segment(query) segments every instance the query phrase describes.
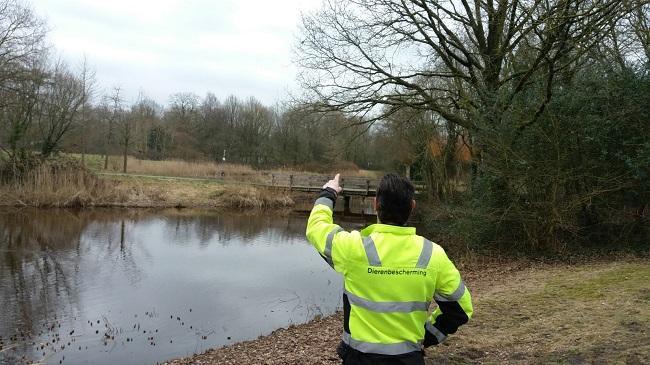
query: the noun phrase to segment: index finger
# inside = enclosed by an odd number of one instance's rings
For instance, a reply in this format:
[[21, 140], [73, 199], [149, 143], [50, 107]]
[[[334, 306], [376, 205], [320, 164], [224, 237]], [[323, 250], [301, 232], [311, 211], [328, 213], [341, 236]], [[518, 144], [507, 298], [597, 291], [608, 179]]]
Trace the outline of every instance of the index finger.
[[340, 178], [340, 174], [338, 173], [337, 173], [334, 178], [334, 180], [338, 183]]

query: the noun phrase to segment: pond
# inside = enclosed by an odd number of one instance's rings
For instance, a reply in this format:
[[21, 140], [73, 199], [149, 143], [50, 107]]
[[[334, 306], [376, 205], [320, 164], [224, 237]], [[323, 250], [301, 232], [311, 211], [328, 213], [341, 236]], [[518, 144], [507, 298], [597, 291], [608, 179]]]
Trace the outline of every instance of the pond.
[[[304, 215], [245, 214], [186, 210], [167, 210], [163, 211], [98, 209], [74, 211], [25, 209], [0, 211], [0, 363], [95, 364], [141, 364], [154, 363], [257, 337], [287, 325], [305, 322], [317, 316], [330, 314], [340, 308], [342, 279], [331, 270], [304, 238], [306, 219]], [[341, 223], [346, 229], [360, 229], [364, 221]]]

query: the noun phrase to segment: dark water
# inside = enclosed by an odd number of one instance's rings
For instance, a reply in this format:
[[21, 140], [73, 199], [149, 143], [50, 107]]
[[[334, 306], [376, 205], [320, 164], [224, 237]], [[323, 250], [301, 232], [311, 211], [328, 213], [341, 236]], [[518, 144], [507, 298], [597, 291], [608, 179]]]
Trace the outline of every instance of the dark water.
[[[39, 361], [50, 364], [147, 364], [201, 352], [209, 348], [254, 338], [290, 324], [304, 322], [318, 315], [330, 314], [340, 307], [341, 278], [333, 272], [304, 239], [305, 216], [251, 215], [173, 210], [160, 212], [117, 210], [68, 211], [64, 210], [0, 210], [0, 363], [21, 363], [23, 355], [29, 363]], [[363, 223], [342, 223], [348, 228], [360, 228]]]

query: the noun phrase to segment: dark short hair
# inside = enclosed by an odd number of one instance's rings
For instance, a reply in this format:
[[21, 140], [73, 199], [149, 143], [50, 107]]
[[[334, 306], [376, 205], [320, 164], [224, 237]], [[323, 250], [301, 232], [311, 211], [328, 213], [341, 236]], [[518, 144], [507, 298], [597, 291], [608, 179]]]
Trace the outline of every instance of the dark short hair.
[[411, 213], [412, 207], [411, 203], [413, 199], [415, 190], [411, 182], [407, 179], [395, 174], [389, 173], [382, 178], [377, 189], [378, 216], [381, 223], [399, 225], [404, 225], [407, 221]]

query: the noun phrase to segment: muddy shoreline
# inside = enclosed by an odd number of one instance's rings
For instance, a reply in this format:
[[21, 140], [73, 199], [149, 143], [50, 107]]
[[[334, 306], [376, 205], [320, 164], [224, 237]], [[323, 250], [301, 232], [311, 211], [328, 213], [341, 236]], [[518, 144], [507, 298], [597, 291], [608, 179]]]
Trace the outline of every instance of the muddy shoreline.
[[279, 329], [266, 336], [262, 336], [254, 340], [250, 340], [219, 348], [209, 350], [203, 353], [184, 358], [171, 360], [163, 364], [168, 365], [205, 364], [308, 364], [321, 365], [340, 364], [335, 348], [340, 341], [343, 317], [341, 311], [336, 314], [322, 318], [318, 318], [306, 323]]

